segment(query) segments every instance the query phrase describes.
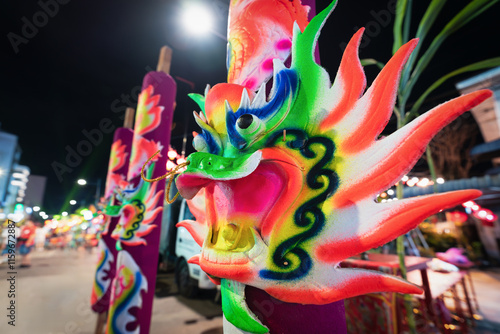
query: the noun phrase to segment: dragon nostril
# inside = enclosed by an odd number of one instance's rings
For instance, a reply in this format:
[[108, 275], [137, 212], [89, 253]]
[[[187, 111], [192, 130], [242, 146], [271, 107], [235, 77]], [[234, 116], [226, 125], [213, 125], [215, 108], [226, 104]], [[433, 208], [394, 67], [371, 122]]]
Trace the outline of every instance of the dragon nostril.
[[250, 114], [244, 114], [240, 116], [237, 121], [237, 126], [241, 129], [245, 129], [249, 128], [253, 121], [253, 116]]

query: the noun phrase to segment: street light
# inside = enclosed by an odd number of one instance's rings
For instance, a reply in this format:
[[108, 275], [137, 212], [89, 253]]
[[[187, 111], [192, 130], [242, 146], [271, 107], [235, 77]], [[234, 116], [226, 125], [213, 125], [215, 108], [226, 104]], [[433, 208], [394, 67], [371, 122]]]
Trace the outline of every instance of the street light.
[[86, 185], [87, 183], [88, 182], [84, 179], [80, 179], [76, 182], [80, 185]]
[[75, 200], [70, 200], [69, 203], [71, 205], [76, 205], [77, 203], [77, 201]]
[[181, 17], [181, 22], [184, 27], [188, 33], [199, 36], [204, 35], [207, 33], [211, 33], [225, 41], [227, 40], [225, 36], [217, 32], [213, 28], [213, 16], [211, 11], [206, 7], [200, 4], [195, 5], [190, 5], [186, 7]]
[[210, 12], [207, 8], [202, 5], [191, 5], [187, 7], [182, 16], [182, 20], [185, 28], [189, 32], [196, 35], [203, 35], [208, 31], [212, 29], [213, 21], [212, 16]]

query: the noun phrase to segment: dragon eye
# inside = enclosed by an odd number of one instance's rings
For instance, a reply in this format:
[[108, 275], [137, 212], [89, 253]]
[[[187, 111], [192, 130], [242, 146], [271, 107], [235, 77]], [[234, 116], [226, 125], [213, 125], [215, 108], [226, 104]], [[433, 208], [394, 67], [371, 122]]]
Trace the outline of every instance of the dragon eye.
[[203, 137], [202, 135], [198, 135], [194, 137], [193, 141], [193, 145], [194, 149], [198, 152], [208, 152], [209, 150], [208, 144], [207, 143]]
[[246, 129], [250, 127], [251, 124], [252, 126], [253, 120], [253, 116], [250, 114], [244, 114], [238, 118], [237, 123], [238, 127], [241, 129]]
[[259, 118], [254, 115], [250, 114], [243, 114], [237, 119], [236, 123], [236, 127], [239, 132], [243, 134], [251, 134], [257, 131], [261, 126], [262, 122]]

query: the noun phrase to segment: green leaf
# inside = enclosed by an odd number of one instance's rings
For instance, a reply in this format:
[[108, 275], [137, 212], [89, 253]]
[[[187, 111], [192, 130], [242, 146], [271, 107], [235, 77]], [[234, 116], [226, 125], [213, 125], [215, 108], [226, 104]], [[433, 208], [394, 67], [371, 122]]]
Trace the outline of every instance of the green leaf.
[[395, 20], [393, 28], [394, 41], [393, 46], [393, 55], [403, 44], [403, 24], [406, 12], [407, 5], [409, 0], [398, 0], [396, 6]]
[[403, 44], [408, 42], [409, 40], [411, 22], [412, 14], [412, 9], [413, 3], [412, 5], [413, 0], [408, 0], [408, 3], [407, 3], [405, 16], [403, 28], [403, 37], [402, 42]]
[[419, 60], [406, 86], [403, 91], [403, 96], [409, 96], [416, 82], [422, 73], [426, 68], [444, 41], [452, 34], [458, 30], [499, 1], [500, 0], [473, 0], [456, 15], [443, 29], [434, 39], [429, 47]]
[[409, 119], [418, 115], [418, 111], [425, 100], [431, 93], [445, 82], [451, 78], [464, 73], [481, 70], [487, 69], [500, 66], [500, 57], [496, 57], [478, 62], [462, 67], [447, 74], [443, 76], [433, 83], [417, 100], [406, 117], [406, 121], [411, 120]]
[[382, 68], [386, 65], [372, 58], [365, 58], [360, 60], [362, 66], [376, 65], [379, 69], [384, 69]]
[[415, 37], [419, 39], [419, 43], [417, 45], [415, 49], [410, 56], [403, 71], [401, 82], [401, 87], [405, 87], [409, 79], [410, 74], [419, 53], [421, 47], [429, 31], [435, 22], [444, 5], [446, 2], [446, 0], [432, 0], [427, 9], [419, 24], [416, 35]]

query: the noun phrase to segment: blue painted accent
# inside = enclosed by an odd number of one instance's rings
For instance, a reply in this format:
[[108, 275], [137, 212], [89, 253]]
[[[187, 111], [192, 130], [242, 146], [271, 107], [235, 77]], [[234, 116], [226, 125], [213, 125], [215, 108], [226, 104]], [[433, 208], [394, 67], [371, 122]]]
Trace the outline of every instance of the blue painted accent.
[[221, 148], [217, 143], [210, 132], [206, 131], [207, 130], [202, 129], [202, 133], [201, 135], [205, 140], [209, 149], [209, 153], [216, 155], [219, 155], [221, 151]]
[[99, 288], [102, 292], [103, 294], [107, 291], [104, 291], [104, 287], [99, 281], [97, 278], [99, 273], [102, 271], [105, 265], [108, 261], [109, 257], [109, 251], [107, 248], [105, 252], [104, 250], [104, 257], [103, 261], [100, 266], [96, 269], [95, 277], [95, 281]]
[[296, 93], [298, 85], [298, 77], [296, 71], [289, 69], [281, 70], [276, 76], [275, 89], [274, 95], [271, 100], [261, 108], [257, 109], [247, 108], [240, 108], [235, 112], [228, 112], [226, 115], [226, 120], [227, 132], [232, 145], [240, 150], [246, 148], [247, 142], [239, 133], [236, 128], [236, 122], [239, 117], [244, 114], [251, 114], [261, 119], [264, 123], [275, 115], [282, 107], [290, 95], [294, 95]]
[[[310, 159], [316, 159], [317, 153], [310, 148], [314, 145], [322, 145], [325, 149], [325, 153], [321, 158], [311, 169], [306, 177], [306, 183], [309, 188], [315, 190], [325, 189], [320, 194], [307, 202], [297, 209], [294, 216], [295, 225], [307, 229], [303, 232], [295, 235], [281, 243], [276, 249], [272, 257], [275, 265], [285, 271], [281, 272], [269, 270], [261, 270], [259, 274], [262, 278], [274, 280], [290, 280], [299, 279], [308, 274], [313, 264], [311, 257], [302, 247], [303, 243], [318, 235], [324, 226], [326, 219], [324, 213], [319, 207], [327, 198], [333, 195], [338, 188], [339, 184], [339, 178], [335, 171], [330, 169], [324, 168], [333, 158], [335, 151], [335, 144], [331, 139], [324, 137], [313, 137], [309, 138], [305, 132], [295, 129], [286, 130], [290, 136], [295, 138], [285, 144], [292, 149], [298, 149], [305, 158]], [[266, 142], [266, 147], [275, 146], [278, 138], [281, 138], [281, 132], [277, 132]], [[293, 264], [290, 258], [286, 258], [288, 254], [292, 254], [299, 258], [299, 264]], [[321, 176], [323, 176], [329, 181], [323, 182]]]
[[[123, 190], [122, 194], [124, 195], [128, 195], [132, 194], [136, 192], [143, 186], [144, 180], [141, 178], [138, 184], [135, 188], [131, 189], [127, 189]], [[128, 197], [126, 196], [121, 196], [124, 197]], [[149, 177], [148, 174], [147, 176]]]

